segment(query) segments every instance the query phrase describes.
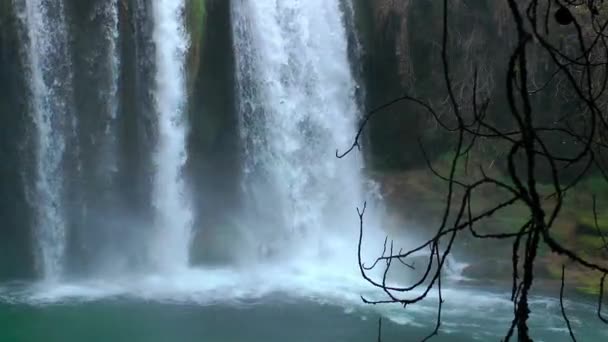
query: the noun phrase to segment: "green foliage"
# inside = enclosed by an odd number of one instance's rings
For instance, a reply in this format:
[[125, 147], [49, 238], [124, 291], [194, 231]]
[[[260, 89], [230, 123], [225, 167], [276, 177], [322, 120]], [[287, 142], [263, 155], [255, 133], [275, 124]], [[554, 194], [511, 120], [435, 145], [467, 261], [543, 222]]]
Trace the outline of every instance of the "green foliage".
[[[455, 151], [448, 151], [438, 156], [432, 164], [434, 169], [438, 172], [443, 176], [449, 176], [455, 155]], [[459, 178], [466, 176], [466, 161], [464, 157], [460, 157], [457, 162], [455, 172], [455, 177]]]
[[597, 232], [597, 227], [599, 227], [599, 230], [604, 233], [608, 233], [608, 213], [604, 212], [605, 213], [598, 213], [597, 220], [597, 226], [596, 228], [594, 214], [590, 211], [580, 211], [577, 219], [579, 223], [582, 227], [584, 231], [591, 232]]
[[190, 36], [192, 44], [201, 44], [203, 39], [204, 29], [204, 25], [206, 14], [206, 0], [190, 0], [187, 5], [188, 6], [187, 11], [187, 25], [190, 32]]
[[188, 85], [189, 93], [193, 91], [194, 84], [201, 64], [201, 60], [202, 50], [204, 46], [205, 36], [206, 3], [206, 0], [189, 0], [186, 5], [187, 16], [186, 17], [186, 25], [187, 25], [190, 37], [190, 49], [187, 62], [188, 66]]
[[604, 243], [603, 239], [599, 236], [589, 235], [580, 235], [579, 237], [578, 235], [578, 240], [581, 246], [584, 250], [589, 251], [600, 250], [600, 249], [604, 248]]
[[582, 293], [595, 296], [599, 295], [599, 281], [600, 277], [599, 273], [593, 272], [586, 272], [582, 273], [575, 278], [578, 285], [576, 289]]
[[582, 184], [582, 188], [585, 188], [589, 193], [593, 193], [600, 196], [608, 196], [608, 182], [602, 177], [597, 175], [593, 175], [583, 180]]
[[519, 231], [524, 224], [530, 219], [530, 215], [529, 210], [525, 205], [521, 204], [516, 204], [507, 207], [503, 210], [501, 214], [496, 217], [495, 222], [499, 223], [499, 227], [496, 231], [500, 233], [514, 233]]

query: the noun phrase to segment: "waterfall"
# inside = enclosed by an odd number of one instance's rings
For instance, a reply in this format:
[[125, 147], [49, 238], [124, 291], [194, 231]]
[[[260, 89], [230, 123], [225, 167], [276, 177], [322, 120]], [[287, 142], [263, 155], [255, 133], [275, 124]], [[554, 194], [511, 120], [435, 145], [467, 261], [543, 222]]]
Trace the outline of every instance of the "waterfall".
[[337, 248], [332, 243], [336, 241], [350, 241], [342, 235], [357, 226], [355, 208], [363, 203], [362, 187], [363, 183], [361, 157], [355, 153], [341, 160], [336, 158], [335, 150], [349, 145], [356, 133], [359, 111], [355, 97], [356, 85], [349, 63], [347, 35], [339, 0], [243, 0], [232, 3], [233, 30], [236, 58], [241, 132], [245, 153], [244, 186], [247, 198], [246, 219], [249, 236], [248, 244], [257, 244], [262, 253], [269, 254], [284, 252], [323, 253]]
[[187, 132], [186, 116], [185, 57], [189, 45], [183, 22], [184, 8], [183, 0], [155, 0], [152, 7], [153, 15], [153, 39], [155, 46], [155, 57], [156, 69], [154, 93], [155, 107], [158, 120], [158, 140], [154, 157], [155, 167], [153, 198], [155, 213], [155, 224], [158, 235], [151, 252], [159, 267], [170, 269], [182, 268], [188, 266], [189, 247], [193, 215], [186, 190], [186, 183], [182, 174], [187, 158], [186, 136]]
[[[186, 0], [132, 1], [131, 23], [121, 23], [119, 0], [91, 3], [50, 0], [14, 0], [23, 28], [24, 58], [30, 89], [29, 100], [32, 125], [26, 140], [36, 163], [23, 174], [29, 182], [29, 201], [36, 210], [36, 240], [41, 267], [46, 279], [57, 279], [63, 276], [126, 274], [150, 265], [155, 272], [169, 273], [186, 269], [189, 263], [194, 216], [202, 211], [195, 211], [186, 174], [187, 160], [198, 156], [189, 153], [188, 138], [189, 131], [186, 68], [189, 43], [185, 20]], [[358, 226], [355, 208], [364, 202], [363, 160], [357, 152], [337, 160], [334, 150], [348, 146], [355, 135], [360, 113], [357, 98], [357, 86], [349, 61], [349, 41], [341, 1], [245, 0], [230, 3], [230, 12], [235, 55], [240, 137], [243, 169], [239, 179], [226, 178], [225, 182], [238, 181], [242, 186], [242, 206], [234, 213], [227, 209], [228, 223], [201, 225], [196, 247], [206, 252], [205, 243], [219, 236], [229, 236], [219, 247], [231, 256], [263, 258], [291, 253], [298, 260], [335, 253], [352, 258], [353, 228]], [[100, 37], [96, 41], [88, 40], [89, 33]], [[132, 28], [121, 36], [120, 28]], [[241, 246], [228, 248], [227, 243]], [[65, 17], [85, 13], [80, 17]]]
[[[108, 272], [126, 270], [127, 265], [153, 264], [165, 270], [188, 266], [192, 213], [183, 172], [187, 157], [185, 58], [188, 47], [188, 39], [184, 25], [184, 1], [152, 0], [150, 12], [143, 1], [137, 1], [135, 28], [136, 55], [134, 60], [127, 58], [123, 69], [120, 31], [119, 0], [88, 3], [51, 0], [14, 0], [15, 11], [21, 22], [21, 38], [24, 43], [23, 60], [30, 92], [28, 101], [32, 124], [25, 141], [34, 161], [31, 169], [22, 172], [28, 183], [28, 200], [35, 212], [35, 239], [40, 269], [45, 279], [56, 280], [71, 272]], [[144, 228], [149, 221], [136, 215], [148, 215], [147, 210], [135, 213], [121, 207], [126, 202], [137, 208], [152, 207], [153, 231]], [[126, 79], [137, 91], [122, 94], [121, 77], [135, 68], [135, 79]], [[148, 161], [154, 164], [150, 193], [138, 190], [148, 186]], [[141, 180], [136, 190], [120, 188], [120, 183]], [[97, 41], [90, 41], [79, 31], [70, 32], [69, 28], [99, 35]], [[154, 111], [148, 109], [148, 93], [153, 98]], [[78, 18], [70, 18], [69, 26], [65, 18], [68, 14], [83, 14]], [[148, 249], [148, 256], [139, 255], [140, 245]], [[123, 98], [126, 104], [124, 119], [120, 112]], [[71, 64], [72, 48], [79, 49]], [[149, 71], [153, 72], [153, 82], [147, 82]], [[116, 235], [122, 235], [123, 241], [116, 241]], [[131, 151], [141, 152], [132, 160], [133, 155]], [[133, 149], [123, 154], [125, 148]]]
[[34, 125], [35, 163], [31, 185], [28, 190], [29, 201], [36, 211], [35, 218], [39, 265], [45, 279], [55, 280], [62, 276], [66, 249], [66, 221], [63, 195], [65, 182], [63, 168], [66, 145], [66, 136], [71, 129], [69, 98], [71, 87], [71, 70], [63, 2], [56, 0], [21, 0], [15, 2], [15, 8], [24, 28], [24, 33], [26, 42], [25, 55], [28, 81], [30, 93], [29, 111]]

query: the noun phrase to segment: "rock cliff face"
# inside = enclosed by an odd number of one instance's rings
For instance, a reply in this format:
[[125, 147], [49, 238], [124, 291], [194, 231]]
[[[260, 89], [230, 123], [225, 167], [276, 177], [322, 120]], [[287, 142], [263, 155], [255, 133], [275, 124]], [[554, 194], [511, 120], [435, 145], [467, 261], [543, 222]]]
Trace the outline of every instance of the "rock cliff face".
[[[443, 1], [427, 1], [355, 0], [357, 15], [357, 27], [363, 47], [363, 66], [367, 98], [367, 108], [371, 109], [405, 94], [420, 98], [429, 103], [441, 114], [447, 111], [447, 97], [441, 56], [443, 9]], [[515, 33], [510, 13], [504, 2], [487, 0], [479, 1], [449, 1], [447, 56], [454, 91], [464, 109], [471, 107], [472, 78], [476, 69], [478, 74], [478, 91], [487, 95], [491, 100], [487, 111], [489, 116], [498, 126], [506, 128], [513, 124], [507, 111], [505, 72], [515, 41]], [[370, 125], [371, 158], [376, 169], [399, 169], [422, 166], [424, 162], [417, 146], [419, 137], [429, 148], [427, 152], [432, 159], [448, 151], [453, 141], [420, 106], [405, 102], [391, 107], [376, 116]], [[568, 111], [576, 110], [576, 104], [557, 94], [563, 91], [554, 84], [549, 84], [548, 91], [537, 94], [533, 97], [533, 103], [538, 109], [536, 118], [539, 122], [555, 120]], [[527, 57], [532, 79], [544, 79], [549, 77], [553, 66], [550, 56], [532, 49]], [[567, 44], [570, 32], [556, 24], [551, 27], [554, 44]], [[576, 147], [556, 141], [549, 141], [550, 146], [559, 147], [565, 154]], [[485, 154], [497, 154], [489, 146]], [[538, 175], [546, 180], [547, 171]]]
[[[446, 91], [441, 57], [443, 1], [430, 1], [356, 0], [357, 24], [363, 48], [363, 60], [368, 110], [405, 94], [418, 97], [430, 103], [440, 113], [446, 109]], [[384, 193], [397, 216], [410, 227], [436, 227], [436, 218], [442, 215], [445, 185], [433, 177], [428, 171], [418, 148], [418, 138], [422, 141], [435, 168], [445, 173], [447, 169], [444, 160], [453, 144], [452, 138], [436, 126], [434, 120], [417, 106], [407, 103], [400, 103], [375, 116], [368, 126], [370, 157]], [[471, 93], [473, 72], [478, 69], [480, 90], [492, 99], [487, 114], [499, 127], [507, 129], [511, 123], [505, 96], [505, 75], [507, 63], [514, 46], [513, 23], [505, 1], [473, 1], [459, 0], [449, 2], [449, 20], [448, 61], [456, 95], [464, 106], [471, 106], [466, 96]], [[571, 193], [560, 218], [553, 229], [564, 244], [581, 251], [587, 251], [595, 262], [606, 264], [608, 255], [598, 247], [602, 244], [600, 234], [592, 229], [590, 194], [595, 193], [606, 201], [608, 194], [600, 176], [590, 175], [581, 187]], [[503, 257], [509, 256], [508, 244], [501, 243], [491, 244], [464, 238], [459, 252], [470, 260], [475, 260], [467, 272], [472, 277], [507, 281], [510, 267]], [[536, 109], [535, 118], [539, 123], [552, 122], [559, 117], [576, 113], [578, 106], [565, 96], [556, 96], [561, 90], [551, 83], [548, 91], [535, 95], [532, 100]], [[526, 208], [515, 207], [481, 224], [487, 231], [507, 231], [520, 224], [527, 215]], [[532, 48], [528, 60], [532, 79], [547, 79], [554, 66], [547, 56]], [[538, 276], [547, 279], [560, 275], [562, 259], [543, 249], [538, 264]], [[475, 158], [492, 162], [493, 170], [497, 176], [506, 174], [506, 168], [498, 150], [491, 145], [475, 152]], [[587, 291], [596, 290], [597, 275], [575, 273], [571, 278], [578, 288]], [[551, 28], [556, 44], [567, 44], [569, 31], [553, 23]], [[577, 147], [546, 139], [550, 149], [567, 155]], [[548, 170], [541, 160], [537, 179], [542, 183], [550, 183]], [[492, 203], [498, 199], [491, 192], [480, 196], [482, 200]], [[564, 173], [564, 180], [572, 176]]]
[[[437, 1], [355, 0], [357, 14], [357, 23], [364, 51], [363, 58], [368, 108], [374, 108], [406, 93], [426, 100], [441, 110], [447, 95], [444, 84], [441, 54], [443, 2]], [[470, 77], [474, 68], [478, 68], [483, 86], [492, 92], [503, 79], [501, 66], [507, 62], [507, 51], [512, 33], [502, 21], [504, 7], [492, 1], [451, 1], [450, 6], [449, 37], [448, 46], [451, 75], [454, 80], [457, 94], [463, 96], [472, 85], [464, 77]], [[388, 109], [374, 119], [370, 127], [371, 146], [374, 165], [379, 168], [396, 169], [419, 166], [424, 162], [416, 147], [418, 135], [434, 147], [428, 152], [433, 156], [440, 155], [449, 148], [451, 140], [434, 127], [435, 123], [417, 106], [407, 103], [401, 103]], [[495, 107], [501, 107], [498, 100]]]
[[27, 202], [23, 190], [23, 180], [20, 172], [22, 163], [28, 162], [20, 158], [21, 146], [17, 138], [23, 135], [28, 118], [23, 115], [26, 107], [25, 96], [27, 89], [22, 79], [23, 69], [20, 63], [19, 43], [17, 39], [17, 19], [12, 10], [10, 1], [1, 1], [0, 6], [0, 151], [0, 215], [0, 279], [11, 277], [29, 277], [33, 275], [32, 270], [27, 268], [22, 268], [14, 260], [19, 260], [25, 264], [33, 264], [33, 256], [27, 251], [31, 250]]
[[192, 94], [194, 84], [196, 77], [199, 73], [202, 50], [205, 44], [206, 12], [206, 0], [188, 0], [186, 7], [186, 22], [190, 36], [190, 49], [187, 60], [188, 70], [188, 85], [189, 93]]
[[[209, 255], [202, 255], [217, 246], [209, 246], [210, 236], [217, 236], [222, 229], [228, 229], [230, 218], [228, 213], [234, 210], [238, 204], [240, 158], [238, 126], [238, 120], [236, 111], [235, 90], [234, 58], [230, 14], [230, 1], [206, 0], [206, 19], [203, 27], [204, 39], [199, 57], [199, 67], [196, 74], [190, 75], [194, 79], [190, 101], [190, 111], [191, 133], [189, 139], [191, 158], [189, 169], [196, 181], [195, 203], [199, 206], [198, 211], [197, 228], [206, 227], [195, 232], [194, 244], [200, 248], [192, 248], [192, 260], [196, 262], [214, 257]], [[204, 194], [213, 194], [214, 200], [210, 201]]]

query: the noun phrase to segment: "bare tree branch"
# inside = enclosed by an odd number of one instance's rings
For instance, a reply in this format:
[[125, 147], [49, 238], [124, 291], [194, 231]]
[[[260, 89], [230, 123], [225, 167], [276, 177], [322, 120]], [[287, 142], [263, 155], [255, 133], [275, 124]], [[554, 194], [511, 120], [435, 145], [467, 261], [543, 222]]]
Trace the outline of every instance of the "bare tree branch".
[[[457, 235], [467, 230], [474, 239], [512, 240], [511, 259], [512, 268], [511, 297], [514, 313], [504, 340], [509, 341], [517, 331], [518, 341], [531, 341], [528, 323], [530, 314], [529, 295], [535, 280], [534, 268], [541, 247], [547, 247], [553, 254], [565, 256], [573, 265], [589, 272], [601, 272], [597, 315], [601, 322], [608, 323], [602, 312], [604, 284], [608, 269], [604, 264], [560, 242], [553, 237], [554, 224], [563, 211], [565, 195], [579, 186], [591, 170], [600, 172], [608, 183], [604, 160], [608, 146], [608, 97], [606, 90], [608, 83], [608, 47], [606, 31], [608, 27], [608, 11], [601, 0], [544, 0], [506, 1], [515, 33], [515, 41], [504, 70], [504, 89], [507, 101], [509, 125], [501, 129], [493, 120], [491, 92], [480, 89], [478, 66], [473, 62], [464, 79], [455, 80], [450, 57], [451, 2], [444, 0], [442, 4], [441, 58], [442, 82], [447, 96], [435, 102], [404, 95], [375, 108], [364, 117], [351, 146], [342, 153], [336, 152], [336, 157], [341, 158], [361, 147], [360, 139], [366, 126], [375, 115], [400, 102], [411, 102], [425, 109], [437, 126], [454, 139], [447, 170], [441, 171], [435, 167], [420, 138], [419, 143], [425, 163], [431, 173], [446, 185], [441, 219], [432, 238], [409, 250], [395, 250], [394, 241], [386, 237], [382, 253], [367, 267], [362, 260], [365, 206], [358, 211], [359, 220], [358, 262], [362, 277], [373, 286], [382, 290], [387, 298], [378, 300], [361, 299], [368, 304], [399, 303], [405, 307], [423, 300], [435, 288], [438, 292], [437, 320], [433, 330], [423, 341], [438, 335], [441, 326], [443, 301], [441, 275]], [[477, 228], [487, 219], [514, 205], [525, 207], [527, 222], [508, 231], [484, 233]], [[489, 144], [501, 147], [506, 158], [507, 180], [489, 176], [482, 165], [470, 157], [478, 149]], [[576, 113], [569, 112], [552, 122], [538, 122], [538, 113], [544, 109], [538, 104], [537, 97], [547, 93], [582, 109]], [[410, 257], [426, 253], [421, 275], [410, 286], [401, 286], [386, 282], [389, 270], [400, 265], [414, 270]], [[478, 214], [472, 209], [472, 199], [483, 186], [490, 186], [508, 196], [506, 200], [495, 203]], [[575, 337], [564, 307], [565, 266], [562, 267], [560, 302], [563, 317], [573, 342]], [[558, 138], [574, 146], [571, 153], [557, 153], [549, 142], [551, 138]], [[593, 211], [595, 227], [607, 252], [608, 241], [599, 226], [596, 199], [593, 195]], [[533, 68], [535, 57], [549, 64], [548, 73], [540, 78]], [[541, 185], [538, 178], [542, 164], [551, 183]], [[381, 277], [372, 277], [370, 271], [383, 266]], [[470, 163], [478, 163], [479, 175], [471, 174]], [[464, 167], [464, 175], [457, 171]], [[561, 40], [569, 44], [555, 43]]]

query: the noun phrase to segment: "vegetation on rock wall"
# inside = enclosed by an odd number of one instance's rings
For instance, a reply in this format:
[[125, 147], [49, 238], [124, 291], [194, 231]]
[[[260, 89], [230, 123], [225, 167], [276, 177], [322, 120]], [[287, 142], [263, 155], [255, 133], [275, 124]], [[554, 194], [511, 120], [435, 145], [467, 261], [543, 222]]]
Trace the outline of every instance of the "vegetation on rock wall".
[[[191, 259], [196, 263], [218, 259], [225, 250], [223, 238], [231, 235], [230, 214], [238, 204], [237, 200], [239, 188], [239, 161], [240, 155], [235, 93], [235, 72], [231, 23], [230, 18], [230, 1], [214, 1], [206, 0], [205, 4], [202, 40], [197, 71], [189, 76], [193, 80], [189, 104], [189, 120], [191, 127], [188, 142], [190, 149], [190, 157], [188, 163], [188, 172], [192, 174], [195, 202], [198, 207], [196, 211], [199, 215], [196, 220]], [[209, 194], [213, 195], [213, 200], [209, 201]]]
[[190, 39], [190, 49], [187, 57], [188, 81], [188, 89], [190, 94], [192, 94], [197, 75], [199, 75], [199, 71], [201, 59], [201, 51], [205, 44], [205, 33], [206, 5], [206, 0], [188, 0], [186, 4], [186, 25], [188, 28]]
[[[432, 104], [440, 115], [445, 114], [448, 95], [445, 91], [441, 59], [441, 39], [442, 1], [424, 1], [356, 0], [357, 21], [364, 50], [364, 62], [367, 91], [367, 109], [371, 110], [404, 94], [410, 95]], [[434, 227], [442, 214], [445, 191], [445, 184], [428, 171], [424, 156], [420, 151], [419, 142], [425, 147], [426, 155], [440, 174], [448, 174], [450, 154], [454, 141], [423, 108], [414, 103], [402, 102], [388, 108], [374, 117], [367, 127], [373, 167], [395, 212], [404, 222], [409, 222], [408, 231], [415, 227]], [[471, 92], [472, 83], [465, 79], [476, 67], [479, 74], [478, 91], [492, 99], [487, 112], [490, 121], [504, 129], [510, 128], [506, 91], [505, 66], [513, 47], [515, 36], [506, 2], [484, 1], [474, 2], [456, 1], [450, 3], [449, 61], [456, 96], [466, 109], [472, 107], [470, 101], [462, 96]], [[595, 228], [590, 198], [594, 193], [598, 202], [608, 203], [608, 189], [604, 186], [597, 186], [598, 173], [590, 173], [585, 182], [596, 185], [582, 187], [568, 196], [564, 211], [552, 229], [561, 240], [599, 260], [607, 260], [598, 247], [603, 245], [602, 237]], [[580, 111], [580, 107], [556, 82], [547, 85], [546, 90], [533, 98], [535, 108], [544, 108], [536, 113], [534, 118], [539, 124], [555, 121], [567, 114]], [[483, 263], [494, 263], [505, 254], [500, 251], [512, 246], [498, 244], [489, 249], [487, 241], [479, 242], [471, 239], [459, 253], [466, 255], [464, 259], [474, 260], [468, 272], [480, 275], [476, 270], [485, 269]], [[499, 145], [480, 144], [470, 155], [490, 166], [489, 172], [500, 179], [507, 179], [506, 151]], [[486, 221], [483, 228], [490, 232], [502, 232], [517, 229], [527, 213], [526, 209], [515, 206]], [[531, 79], [546, 79], [552, 71], [550, 61], [532, 49], [528, 60]], [[549, 250], [541, 250], [540, 275], [553, 276], [563, 260], [551, 257]], [[557, 149], [566, 156], [577, 150], [576, 144], [564, 144], [562, 140], [546, 137], [546, 142], [550, 150]], [[536, 178], [549, 189], [551, 180], [548, 163], [541, 159]], [[571, 38], [563, 28], [555, 27], [557, 43], [562, 39], [562, 47]], [[564, 182], [581, 171], [580, 165], [564, 171], [561, 175]], [[508, 261], [502, 272], [493, 272], [489, 277], [507, 278], [511, 275]], [[492, 204], [500, 199], [494, 193], [490, 192], [477, 196]], [[607, 213], [600, 212], [599, 227], [608, 227]], [[464, 177], [466, 172], [461, 165], [457, 172]], [[584, 277], [572, 277], [573, 281], [583, 281]], [[473, 180], [475, 171], [467, 170]], [[482, 202], [474, 208], [483, 210]]]

